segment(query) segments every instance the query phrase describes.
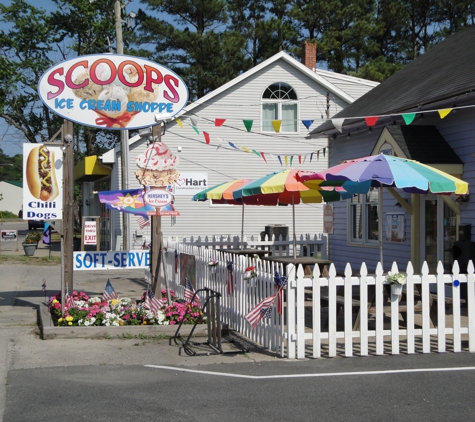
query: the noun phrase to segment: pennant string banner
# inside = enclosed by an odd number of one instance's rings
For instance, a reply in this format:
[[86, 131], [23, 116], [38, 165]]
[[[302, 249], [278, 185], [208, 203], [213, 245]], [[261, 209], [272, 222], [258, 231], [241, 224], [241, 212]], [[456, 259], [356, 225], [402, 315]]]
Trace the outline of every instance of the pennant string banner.
[[[294, 155], [297, 155], [299, 164], [305, 163], [308, 152], [307, 154], [294, 154], [290, 155], [282, 154], [277, 154], [280, 165], [284, 165], [288, 166], [290, 161], [290, 166], [293, 166]], [[253, 153], [267, 163], [266, 152], [248, 148], [245, 146], [239, 146], [231, 142], [227, 142], [230, 147], [235, 150], [240, 150], [247, 153]], [[216, 150], [222, 148], [224, 143], [223, 139], [217, 137], [218, 145], [212, 143], [212, 138], [209, 132], [203, 131], [204, 142], [206, 145], [217, 146]], [[199, 130], [194, 126], [191, 126], [196, 133], [199, 134]], [[320, 150], [317, 150], [317, 157], [319, 156]], [[315, 152], [314, 150], [312, 153], [312, 157]]]
[[[353, 119], [364, 119], [368, 127], [374, 127], [381, 117], [395, 117], [400, 116], [406, 125], [411, 124], [415, 119], [418, 113], [422, 113], [437, 112], [442, 120], [454, 110], [475, 107], [475, 105], [429, 110], [421, 110], [420, 112], [408, 113], [401, 113], [380, 115], [364, 116], [356, 116], [341, 118], [333, 118], [329, 119], [337, 130], [342, 132], [344, 121]], [[241, 150], [247, 153], [253, 153], [267, 163], [266, 154], [272, 156], [274, 161], [276, 156], [281, 166], [283, 165], [282, 158], [283, 156], [286, 167], [288, 165], [290, 156], [290, 166], [293, 164], [294, 155], [288, 156], [284, 154], [273, 154], [248, 148], [244, 146], [238, 147], [233, 142], [228, 142], [229, 146], [235, 150]], [[197, 127], [201, 118], [195, 115], [189, 116], [185, 113], [176, 118], [175, 121], [180, 128], [184, 128], [182, 117], [189, 117], [191, 126], [196, 133], [201, 134]], [[318, 160], [321, 152], [326, 156], [326, 147], [307, 154], [297, 154], [299, 164], [305, 163], [307, 159], [308, 155], [310, 155], [309, 161], [312, 162], [315, 153]], [[270, 120], [275, 133], [280, 133], [282, 124], [282, 120]], [[242, 120], [247, 132], [251, 132], [254, 120], [249, 119]], [[220, 127], [229, 119], [221, 118], [216, 118], [213, 126]], [[308, 131], [315, 120], [300, 120]], [[206, 145], [211, 145], [211, 137], [209, 133], [203, 131]], [[217, 138], [220, 143], [217, 147], [217, 151], [221, 147], [223, 147], [224, 140]], [[206, 119], [205, 120], [212, 122], [212, 120]]]
[[[322, 117], [321, 124], [325, 121], [330, 120], [336, 129], [341, 132], [345, 120], [364, 119], [368, 127], [374, 126], [378, 120], [384, 117], [401, 117], [407, 125], [413, 122], [417, 114], [426, 113], [437, 112], [442, 120], [444, 118], [453, 110], [475, 107], [475, 105], [459, 106], [455, 106], [451, 108], [423, 110], [411, 113], [396, 113], [366, 116], [348, 116], [344, 118], [337, 118], [323, 119]], [[187, 114], [185, 110], [180, 116], [175, 118], [175, 120], [180, 127], [183, 128], [183, 123], [182, 119], [186, 117], [190, 119], [192, 128], [199, 134], [197, 127], [200, 119], [197, 115], [191, 113]], [[279, 133], [282, 125], [282, 120], [271, 120], [271, 123], [276, 133]], [[251, 131], [254, 120], [250, 119], [242, 120], [247, 131]], [[214, 125], [218, 127], [222, 126], [228, 119], [222, 118], [214, 118]], [[300, 120], [307, 130], [308, 130], [315, 120], [311, 119]]]

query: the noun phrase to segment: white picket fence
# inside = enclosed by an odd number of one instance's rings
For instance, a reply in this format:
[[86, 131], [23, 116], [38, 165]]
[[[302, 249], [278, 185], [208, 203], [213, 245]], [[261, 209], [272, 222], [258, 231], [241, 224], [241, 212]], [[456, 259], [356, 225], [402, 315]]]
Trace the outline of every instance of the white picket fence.
[[[472, 261], [468, 268], [468, 274], [459, 274], [457, 261], [453, 267], [453, 274], [444, 274], [442, 263], [439, 262], [437, 275], [429, 275], [428, 266], [424, 264], [421, 275], [415, 275], [410, 261], [405, 272], [407, 281], [404, 294], [400, 296], [393, 295], [379, 264], [375, 275], [369, 275], [363, 262], [358, 276], [354, 276], [348, 263], [343, 277], [337, 277], [335, 269], [331, 264], [328, 278], [321, 278], [317, 265], [311, 277], [304, 276], [302, 268], [290, 268], [289, 275], [290, 282], [287, 292], [287, 358], [298, 358], [342, 355], [346, 357], [390, 354], [444, 352], [448, 350], [460, 353], [463, 342], [467, 342], [467, 350], [475, 352], [475, 276]], [[461, 289], [467, 288], [467, 299], [461, 300]], [[395, 262], [391, 271], [399, 272]]]
[[[232, 255], [215, 249], [169, 240], [167, 244], [165, 275], [170, 288], [175, 290], [177, 297], [183, 297], [183, 287], [180, 283], [180, 269], [175, 260], [175, 251], [193, 257], [195, 272], [187, 277], [194, 278], [197, 290], [206, 287], [221, 293], [221, 321], [252, 341], [282, 357], [296, 358], [394, 354], [404, 353], [457, 352], [464, 350], [475, 351], [475, 276], [473, 264], [469, 263], [468, 274], [459, 274], [458, 263], [454, 264], [452, 274], [444, 274], [440, 263], [436, 275], [429, 274], [425, 264], [421, 275], [415, 275], [410, 262], [406, 267], [407, 282], [403, 296], [392, 296], [380, 264], [373, 275], [369, 275], [363, 262], [358, 275], [354, 275], [348, 263], [343, 277], [337, 276], [334, 266], [330, 266], [328, 278], [320, 277], [320, 269], [316, 265], [312, 276], [305, 275], [302, 266], [296, 269], [292, 264], [283, 269], [282, 265], [248, 257]], [[244, 316], [261, 300], [275, 293], [274, 274], [276, 270], [280, 274], [288, 273], [289, 280], [285, 295], [283, 316], [279, 314], [275, 305], [270, 319], [263, 319], [254, 330]], [[252, 280], [244, 280], [245, 268], [252, 265], [256, 268], [257, 277]], [[230, 274], [226, 264], [233, 261], [232, 282], [235, 290], [229, 295], [227, 290]], [[461, 300], [460, 290], [466, 286], [467, 299]], [[214, 258], [219, 263], [213, 267], [207, 264]], [[397, 265], [393, 264], [392, 271], [398, 272]]]

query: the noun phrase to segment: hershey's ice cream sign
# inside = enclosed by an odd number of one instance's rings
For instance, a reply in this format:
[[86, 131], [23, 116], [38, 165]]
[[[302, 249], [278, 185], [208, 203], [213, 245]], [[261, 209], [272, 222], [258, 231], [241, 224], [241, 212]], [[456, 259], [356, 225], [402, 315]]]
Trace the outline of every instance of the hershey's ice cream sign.
[[175, 189], [174, 196], [191, 196], [196, 194], [208, 188], [208, 173], [180, 173], [180, 177], [175, 181]]

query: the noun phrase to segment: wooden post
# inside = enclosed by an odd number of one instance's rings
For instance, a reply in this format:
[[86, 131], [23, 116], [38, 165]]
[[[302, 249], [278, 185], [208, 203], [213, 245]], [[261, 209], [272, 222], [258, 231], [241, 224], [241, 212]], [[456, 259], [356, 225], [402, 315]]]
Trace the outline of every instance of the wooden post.
[[63, 271], [63, 276], [64, 286], [68, 286], [71, 292], [73, 291], [73, 248], [74, 226], [74, 212], [73, 208], [74, 202], [74, 185], [73, 174], [74, 162], [73, 155], [74, 151], [73, 122], [65, 120], [63, 124], [62, 141], [65, 147], [63, 165], [63, 228], [62, 237], [63, 249], [62, 253]]
[[[152, 280], [152, 290], [157, 297], [161, 299], [161, 291], [160, 268], [162, 264], [162, 253], [161, 255], [162, 246], [161, 216], [157, 215], [158, 216], [152, 216], [151, 221], [151, 249], [150, 268]], [[152, 135], [154, 140], [161, 141], [161, 125], [159, 124], [152, 127]]]

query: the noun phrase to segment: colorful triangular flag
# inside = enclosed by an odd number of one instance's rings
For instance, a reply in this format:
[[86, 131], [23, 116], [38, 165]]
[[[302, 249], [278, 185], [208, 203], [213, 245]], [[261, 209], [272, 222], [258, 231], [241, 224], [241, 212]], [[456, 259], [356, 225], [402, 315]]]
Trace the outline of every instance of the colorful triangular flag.
[[280, 132], [280, 130], [282, 122], [281, 120], [272, 120], [271, 122], [275, 132], [278, 133]]
[[448, 109], [444, 109], [438, 110], [439, 115], [441, 119], [445, 118], [452, 110], [452, 108]]
[[248, 132], [250, 132], [252, 128], [253, 122], [253, 120], [243, 120], [244, 125], [246, 128]]
[[409, 113], [405, 114], [402, 114], [402, 116], [406, 124], [407, 125], [408, 125], [413, 122], [414, 118], [415, 120], [416, 113]]

